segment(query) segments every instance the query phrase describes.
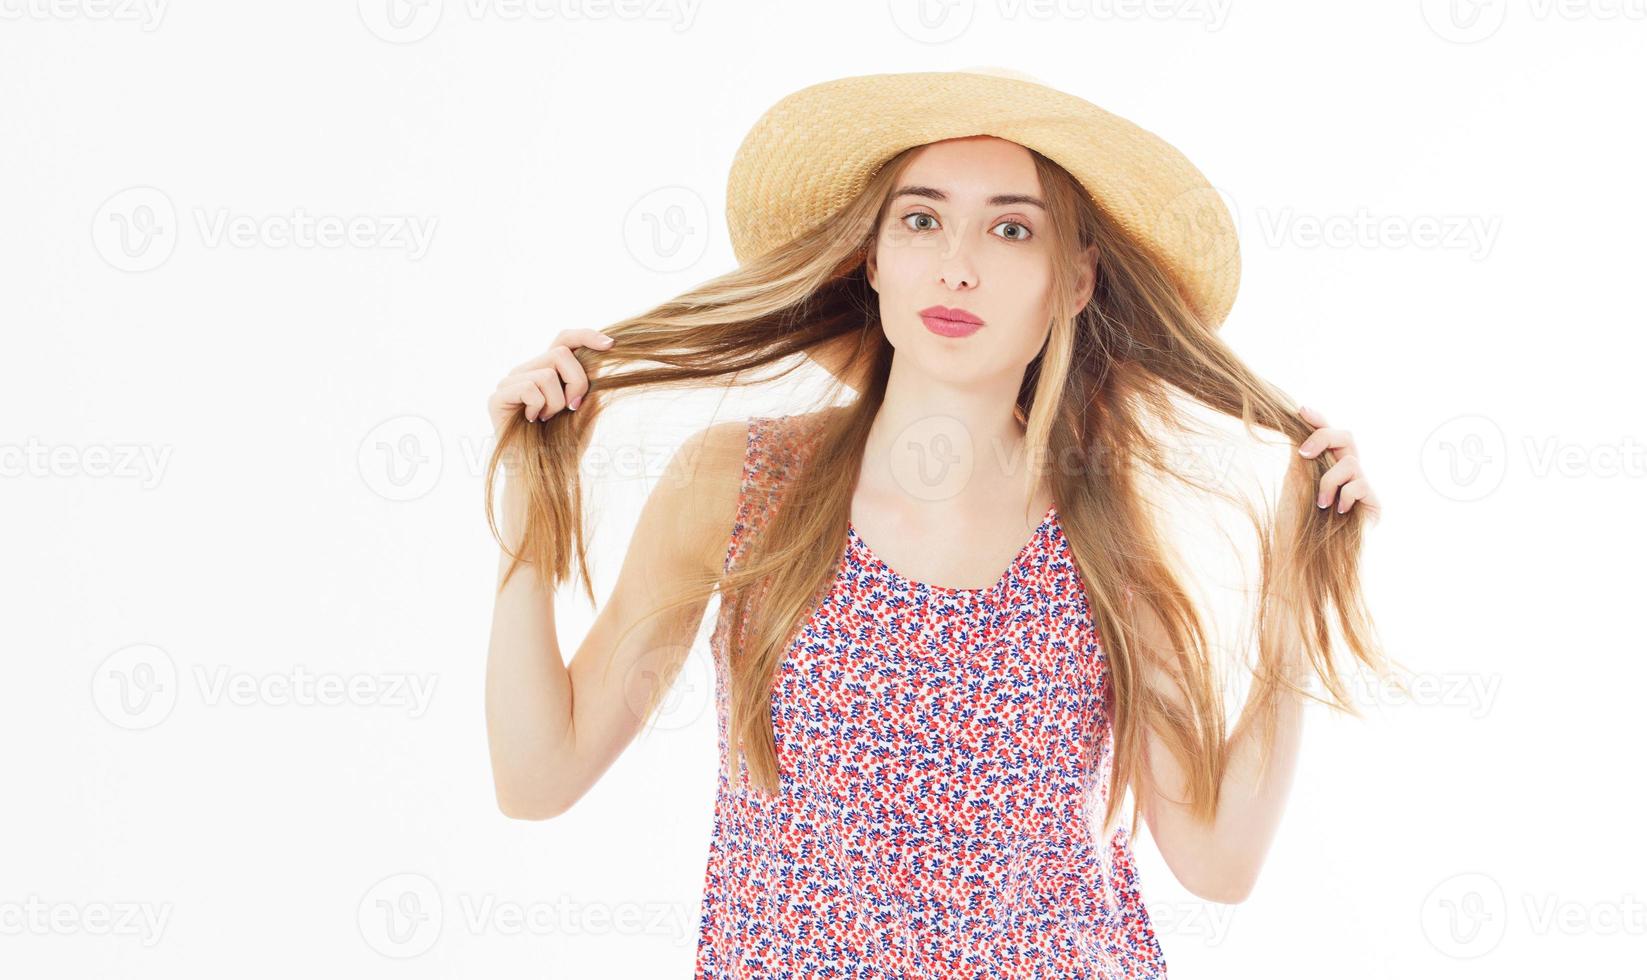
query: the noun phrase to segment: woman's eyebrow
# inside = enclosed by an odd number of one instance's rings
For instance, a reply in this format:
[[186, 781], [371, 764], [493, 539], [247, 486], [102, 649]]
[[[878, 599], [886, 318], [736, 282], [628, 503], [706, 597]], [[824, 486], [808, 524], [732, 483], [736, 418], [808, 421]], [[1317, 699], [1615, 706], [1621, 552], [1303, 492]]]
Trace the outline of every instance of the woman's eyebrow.
[[[1023, 194], [1001, 194], [990, 197], [985, 203], [989, 206], [1002, 206], [1016, 204], [1025, 204], [1046, 210], [1046, 205], [1039, 197]], [[893, 196], [894, 200], [903, 196], [917, 196], [939, 201], [949, 200], [947, 193], [937, 188], [920, 185], [907, 185], [896, 192]]]

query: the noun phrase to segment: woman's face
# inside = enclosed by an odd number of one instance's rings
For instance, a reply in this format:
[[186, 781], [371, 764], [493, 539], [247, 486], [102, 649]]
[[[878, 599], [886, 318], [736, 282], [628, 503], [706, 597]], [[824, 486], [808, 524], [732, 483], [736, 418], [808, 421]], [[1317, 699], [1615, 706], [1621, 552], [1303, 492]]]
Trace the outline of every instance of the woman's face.
[[974, 136], [934, 142], [918, 151], [895, 189], [865, 271], [878, 295], [884, 333], [901, 358], [912, 358], [921, 372], [956, 383], [1007, 372], [1016, 377], [1040, 351], [1049, 333], [1053, 308], [1050, 295], [1053, 247], [1035, 164], [1026, 147], [993, 136]]

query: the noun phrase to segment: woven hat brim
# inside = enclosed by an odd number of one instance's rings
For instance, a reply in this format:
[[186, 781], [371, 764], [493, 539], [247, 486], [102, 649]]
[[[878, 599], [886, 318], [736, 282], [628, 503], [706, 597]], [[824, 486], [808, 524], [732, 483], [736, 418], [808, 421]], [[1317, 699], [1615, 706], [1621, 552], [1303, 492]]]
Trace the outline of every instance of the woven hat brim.
[[743, 264], [814, 227], [861, 192], [873, 172], [888, 158], [907, 148], [949, 138], [990, 134], [1035, 149], [1067, 169], [1123, 231], [1167, 271], [1192, 309], [1213, 326], [1221, 325], [1233, 305], [1241, 273], [1236, 226], [1219, 193], [1176, 147], [1143, 128], [1075, 96], [1036, 82], [968, 71], [878, 74], [848, 77], [815, 84], [784, 97], [759, 118], [740, 145], [730, 169], [725, 207], [734, 255]]

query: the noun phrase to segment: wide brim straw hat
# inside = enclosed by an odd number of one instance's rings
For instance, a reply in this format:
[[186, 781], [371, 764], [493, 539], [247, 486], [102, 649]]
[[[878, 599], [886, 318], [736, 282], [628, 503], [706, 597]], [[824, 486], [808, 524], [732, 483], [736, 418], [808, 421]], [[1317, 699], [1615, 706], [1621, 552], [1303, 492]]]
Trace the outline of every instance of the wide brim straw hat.
[[729, 171], [726, 204], [727, 222], [735, 256], [742, 265], [817, 225], [855, 196], [884, 162], [906, 148], [951, 138], [990, 134], [1034, 149], [1061, 165], [1087, 189], [1096, 205], [1168, 273], [1193, 311], [1214, 328], [1222, 324], [1233, 305], [1241, 272], [1236, 226], [1220, 194], [1184, 155], [1160, 137], [1085, 100], [1049, 86], [1025, 73], [989, 65], [950, 71], [877, 74], [846, 77], [815, 84], [785, 96], [760, 117], [742, 141]]

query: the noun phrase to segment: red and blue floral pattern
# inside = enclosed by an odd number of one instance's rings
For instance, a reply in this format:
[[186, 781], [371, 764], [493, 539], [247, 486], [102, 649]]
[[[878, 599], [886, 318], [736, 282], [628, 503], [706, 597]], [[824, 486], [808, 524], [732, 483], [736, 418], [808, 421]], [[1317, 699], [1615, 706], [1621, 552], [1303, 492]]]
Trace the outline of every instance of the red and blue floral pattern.
[[[1105, 803], [1111, 760], [1106, 661], [1054, 506], [996, 584], [979, 590], [942, 587], [906, 580], [878, 558], [850, 524], [835, 581], [788, 647], [774, 683], [771, 710], [780, 772], [778, 796], [770, 798], [728, 780], [728, 617], [725, 606], [713, 634], [721, 768], [700, 916], [696, 978], [1165, 978], [1165, 960], [1141, 898], [1126, 826], [1099, 844], [1092, 829]], [[797, 416], [751, 420], [736, 522], [725, 560], [730, 569], [810, 441]]]

